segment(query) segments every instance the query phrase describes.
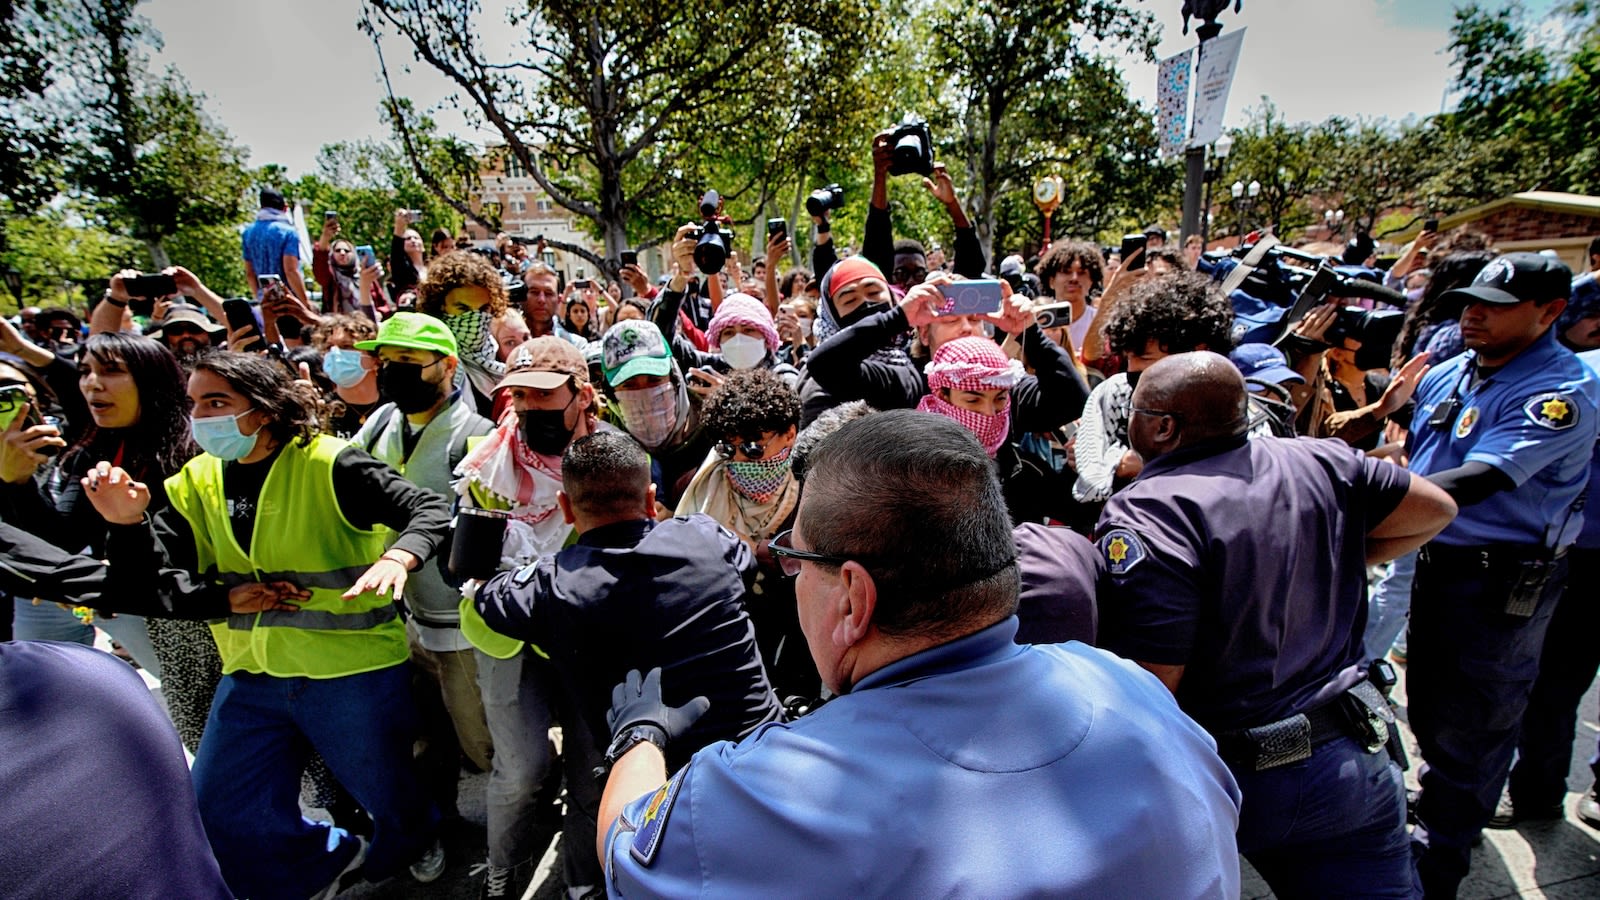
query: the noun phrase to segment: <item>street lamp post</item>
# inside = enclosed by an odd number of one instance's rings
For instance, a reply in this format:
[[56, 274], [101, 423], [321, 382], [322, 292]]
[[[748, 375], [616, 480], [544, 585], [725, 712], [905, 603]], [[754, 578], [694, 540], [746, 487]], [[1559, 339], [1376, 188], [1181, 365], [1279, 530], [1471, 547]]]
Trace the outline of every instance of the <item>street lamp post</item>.
[[1227, 160], [1234, 142], [1230, 134], [1224, 133], [1215, 143], [1212, 148], [1213, 165], [1206, 170], [1204, 177], [1205, 194], [1203, 204], [1204, 210], [1200, 225], [1203, 243], [1209, 243], [1209, 234], [1212, 217], [1212, 184], [1223, 177]]
[[1237, 216], [1238, 244], [1241, 248], [1244, 244], [1246, 232], [1245, 226], [1247, 210], [1253, 210], [1261, 191], [1260, 181], [1253, 180], [1247, 185], [1237, 179], [1230, 187], [1230, 193]]
[[1346, 213], [1341, 209], [1335, 210], [1325, 210], [1324, 215], [1324, 223], [1328, 236], [1330, 240], [1342, 232], [1342, 227]]

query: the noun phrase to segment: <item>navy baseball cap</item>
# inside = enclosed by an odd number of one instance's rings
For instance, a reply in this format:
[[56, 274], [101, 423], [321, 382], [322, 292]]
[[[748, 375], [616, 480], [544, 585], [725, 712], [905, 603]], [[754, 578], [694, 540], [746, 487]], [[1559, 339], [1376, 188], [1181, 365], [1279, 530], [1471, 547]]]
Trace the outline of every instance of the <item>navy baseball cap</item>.
[[1286, 357], [1280, 350], [1270, 344], [1260, 343], [1246, 343], [1238, 346], [1229, 354], [1229, 358], [1245, 378], [1279, 384], [1290, 382], [1304, 383], [1305, 378], [1288, 366]]
[[1446, 292], [1440, 299], [1444, 302], [1453, 301], [1460, 303], [1483, 302], [1500, 305], [1513, 305], [1527, 301], [1544, 301], [1569, 298], [1573, 274], [1569, 268], [1558, 260], [1538, 253], [1518, 252], [1501, 255], [1490, 262], [1478, 274], [1471, 285]]

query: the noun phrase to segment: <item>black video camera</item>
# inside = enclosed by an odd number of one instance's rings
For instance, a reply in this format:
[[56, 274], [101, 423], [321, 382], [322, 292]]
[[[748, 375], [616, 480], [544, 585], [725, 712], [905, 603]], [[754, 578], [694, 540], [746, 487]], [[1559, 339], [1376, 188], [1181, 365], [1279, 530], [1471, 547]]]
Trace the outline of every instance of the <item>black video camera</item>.
[[890, 139], [892, 159], [888, 174], [892, 176], [911, 174], [932, 175], [934, 161], [930, 128], [925, 122], [908, 117], [906, 121], [900, 125], [892, 132]]
[[723, 228], [718, 218], [721, 199], [716, 190], [708, 190], [700, 202], [700, 211], [705, 223], [688, 234], [696, 241], [693, 257], [697, 268], [706, 275], [715, 275], [721, 271], [731, 250], [733, 235], [731, 230]]
[[828, 211], [842, 208], [844, 201], [844, 193], [842, 187], [835, 182], [813, 192], [806, 198], [806, 208], [809, 215], [816, 217], [823, 217]]
[[1404, 322], [1405, 311], [1401, 309], [1369, 309], [1357, 306], [1343, 306], [1338, 309], [1335, 319], [1325, 334], [1325, 342], [1335, 347], [1341, 347], [1346, 338], [1360, 343], [1354, 354], [1354, 365], [1361, 370], [1385, 368], [1390, 364], [1391, 353]]

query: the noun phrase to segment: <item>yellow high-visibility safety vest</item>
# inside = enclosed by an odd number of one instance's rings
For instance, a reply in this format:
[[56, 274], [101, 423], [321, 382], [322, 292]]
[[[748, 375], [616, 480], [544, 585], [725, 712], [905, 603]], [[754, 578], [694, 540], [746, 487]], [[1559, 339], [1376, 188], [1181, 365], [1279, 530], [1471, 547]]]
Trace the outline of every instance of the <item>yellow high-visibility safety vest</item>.
[[312, 592], [298, 610], [237, 614], [210, 623], [225, 674], [242, 671], [284, 677], [331, 678], [377, 670], [402, 663], [409, 657], [408, 642], [393, 600], [370, 592], [348, 601], [341, 596], [385, 551], [385, 529], [361, 530], [351, 524], [340, 509], [333, 485], [334, 460], [349, 443], [323, 434], [303, 446], [294, 441], [283, 447], [265, 480], [258, 498], [250, 552], [246, 554], [234, 537], [223, 485], [223, 461], [210, 454], [200, 454], [165, 482], [171, 505], [187, 520], [195, 536], [199, 573], [215, 569], [224, 585], [285, 580]]

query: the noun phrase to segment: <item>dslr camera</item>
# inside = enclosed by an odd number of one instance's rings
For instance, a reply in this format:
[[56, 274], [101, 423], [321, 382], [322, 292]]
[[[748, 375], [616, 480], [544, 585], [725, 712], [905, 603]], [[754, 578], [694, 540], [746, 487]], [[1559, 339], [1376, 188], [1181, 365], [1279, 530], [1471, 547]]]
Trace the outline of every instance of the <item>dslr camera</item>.
[[931, 177], [934, 163], [931, 133], [925, 121], [908, 116], [904, 122], [895, 128], [890, 137], [892, 159], [888, 174], [892, 176], [915, 174]]
[[693, 257], [697, 268], [706, 275], [720, 274], [731, 248], [733, 234], [731, 230], [723, 228], [718, 216], [721, 199], [716, 190], [708, 190], [701, 199], [699, 209], [704, 220], [703, 224], [688, 234], [696, 241]]
[[842, 188], [839, 184], [835, 183], [814, 191], [807, 197], [805, 205], [809, 215], [822, 218], [828, 211], [842, 208], [844, 201], [844, 193]]

